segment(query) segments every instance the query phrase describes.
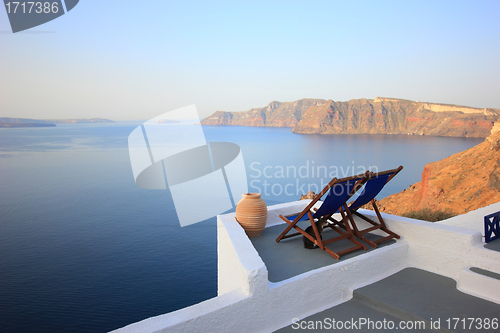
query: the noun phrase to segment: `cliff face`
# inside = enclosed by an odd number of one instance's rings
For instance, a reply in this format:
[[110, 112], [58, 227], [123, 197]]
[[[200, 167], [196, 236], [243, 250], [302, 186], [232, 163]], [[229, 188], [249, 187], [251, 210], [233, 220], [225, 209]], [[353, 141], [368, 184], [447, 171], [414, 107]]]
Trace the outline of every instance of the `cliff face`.
[[224, 125], [247, 126], [251, 126], [288, 127], [293, 127], [298, 124], [306, 110], [313, 106], [323, 105], [327, 101], [319, 99], [302, 99], [294, 102], [282, 102], [272, 101], [268, 106], [261, 108], [254, 108], [245, 112], [229, 112], [217, 111], [212, 115], [200, 121], [202, 125]]
[[346, 102], [342, 102], [308, 99], [288, 103], [273, 102], [264, 108], [251, 110], [246, 112], [226, 112], [218, 111], [201, 122], [202, 125], [224, 125], [293, 127], [293, 132], [308, 134], [400, 134], [467, 137], [487, 137], [495, 123], [500, 117], [500, 109], [480, 109], [453, 105], [419, 102], [400, 99], [377, 98], [373, 100], [367, 99], [357, 99]]
[[381, 211], [397, 215], [401, 215], [408, 212], [428, 208], [432, 210], [448, 210], [460, 214], [483, 207], [500, 201], [500, 133], [494, 129], [489, 137], [482, 143], [465, 151], [455, 154], [443, 160], [427, 164], [424, 168], [422, 175], [422, 180], [399, 193], [390, 196], [377, 202]]
[[500, 110], [486, 109], [477, 109], [439, 104], [433, 104], [397, 99], [378, 98], [374, 100], [360, 99], [344, 102], [329, 101], [323, 105], [311, 107], [304, 115], [302, 119], [292, 130], [296, 133], [342, 134], [402, 134], [463, 137], [484, 137], [488, 136], [495, 122], [500, 114]]

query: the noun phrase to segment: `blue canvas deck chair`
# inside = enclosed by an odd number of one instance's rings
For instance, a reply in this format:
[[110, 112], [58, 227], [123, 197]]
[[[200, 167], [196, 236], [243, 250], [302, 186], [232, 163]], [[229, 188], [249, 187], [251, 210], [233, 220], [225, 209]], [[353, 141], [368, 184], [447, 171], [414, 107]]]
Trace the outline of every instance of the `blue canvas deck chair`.
[[[355, 237], [349, 225], [347, 217], [344, 210], [347, 201], [368, 179], [370, 174], [368, 171], [364, 174], [340, 179], [333, 178], [325, 187], [298, 215], [288, 216], [279, 215], [288, 225], [287, 227], [278, 237], [275, 242], [279, 242], [283, 239], [296, 236], [303, 236], [309, 239], [320, 248], [336, 259], [339, 259], [341, 255], [346, 254], [361, 249], [366, 250], [366, 246], [359, 242]], [[326, 220], [330, 223], [328, 226], [341, 235], [326, 240], [322, 240], [315, 222], [321, 219]], [[327, 244], [338, 241], [346, 239], [354, 243], [354, 246], [341, 251], [335, 252], [326, 247]], [[314, 232], [314, 237], [298, 226], [297, 222], [309, 220]], [[337, 221], [331, 216], [337, 212], [341, 212], [342, 221]], [[325, 195], [324, 200], [318, 210], [312, 207]], [[291, 229], [295, 229], [297, 232], [287, 235]]]
[[[398, 168], [377, 173], [372, 173], [369, 179], [364, 186], [364, 188], [356, 200], [347, 207], [346, 212], [352, 225], [352, 228], [356, 237], [364, 241], [374, 248], [380, 243], [387, 241], [394, 238], [398, 239], [401, 237], [388, 229], [382, 217], [376, 204], [375, 198], [385, 185], [404, 168], [401, 166]], [[378, 223], [357, 211], [362, 206], [370, 202], [378, 218]], [[388, 236], [372, 241], [363, 236], [365, 234], [375, 230], [381, 230], [388, 234]], [[356, 215], [373, 226], [362, 230], [360, 231], [352, 215]]]

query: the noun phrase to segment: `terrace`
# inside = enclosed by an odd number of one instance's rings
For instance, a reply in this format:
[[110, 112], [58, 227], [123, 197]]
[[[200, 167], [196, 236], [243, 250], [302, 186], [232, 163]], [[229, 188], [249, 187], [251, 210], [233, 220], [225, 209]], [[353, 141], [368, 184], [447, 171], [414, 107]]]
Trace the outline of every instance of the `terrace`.
[[[383, 216], [389, 228], [402, 237], [370, 251], [357, 251], [336, 260], [322, 250], [304, 250], [299, 236], [276, 244], [275, 239], [284, 228], [284, 222], [277, 216], [296, 213], [308, 205], [308, 200], [268, 206], [268, 219], [266, 228], [260, 237], [249, 239], [234, 217], [234, 213], [218, 216], [218, 296], [193, 306], [138, 322], [120, 329], [115, 332], [200, 332], [204, 331], [247, 332], [295, 331], [299, 324], [304, 328], [329, 318], [345, 322], [363, 318], [371, 320], [374, 325], [381, 321], [423, 323], [420, 331], [429, 331], [439, 325], [441, 331], [471, 331], [467, 318], [481, 318], [481, 323], [497, 318], [500, 311], [500, 239], [488, 244], [486, 249], [483, 239], [483, 217], [500, 210], [499, 203], [438, 223], [431, 223], [387, 214]], [[362, 211], [368, 216], [376, 214], [370, 211]], [[456, 323], [453, 318], [466, 321]], [[340, 242], [329, 246], [341, 246]], [[379, 237], [375, 233], [369, 237]]]

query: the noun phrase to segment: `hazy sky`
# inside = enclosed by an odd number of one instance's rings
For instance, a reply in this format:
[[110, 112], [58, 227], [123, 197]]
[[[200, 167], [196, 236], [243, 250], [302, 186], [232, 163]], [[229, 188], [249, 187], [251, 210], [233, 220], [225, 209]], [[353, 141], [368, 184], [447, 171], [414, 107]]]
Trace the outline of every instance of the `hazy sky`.
[[101, 117], [117, 120], [148, 119], [168, 111], [195, 103], [201, 116], [205, 117], [217, 110], [238, 111], [266, 105], [273, 100], [291, 101], [307, 97], [343, 101], [359, 98], [391, 97], [471, 106], [500, 108], [500, 1], [282, 1], [278, 2], [236, 1], [218, 2], [166, 1], [80, 0], [79, 4], [70, 12], [48, 23], [20, 33], [12, 34], [5, 9], [0, 7], [0, 116], [34, 118], [76, 118]]

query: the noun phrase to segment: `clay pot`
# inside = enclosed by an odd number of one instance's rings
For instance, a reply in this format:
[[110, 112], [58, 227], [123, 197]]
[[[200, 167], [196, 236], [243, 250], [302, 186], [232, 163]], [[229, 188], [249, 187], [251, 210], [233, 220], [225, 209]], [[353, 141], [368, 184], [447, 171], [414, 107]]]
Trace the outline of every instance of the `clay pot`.
[[255, 237], [260, 236], [266, 225], [267, 219], [267, 207], [265, 203], [262, 199], [260, 193], [246, 193], [242, 195], [242, 199], [238, 203], [236, 207], [236, 219], [245, 231], [248, 237]]

